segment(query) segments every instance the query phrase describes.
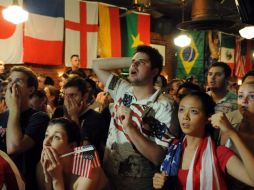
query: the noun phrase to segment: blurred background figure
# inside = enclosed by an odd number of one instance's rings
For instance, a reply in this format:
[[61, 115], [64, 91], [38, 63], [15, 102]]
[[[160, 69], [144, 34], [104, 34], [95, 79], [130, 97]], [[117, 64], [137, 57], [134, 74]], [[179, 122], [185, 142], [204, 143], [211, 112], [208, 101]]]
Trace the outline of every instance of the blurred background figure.
[[0, 80], [0, 113], [5, 111], [7, 108], [5, 100], [5, 95], [7, 84], [8, 84], [7, 81], [4, 81]]
[[156, 80], [154, 85], [155, 87], [155, 89], [161, 89], [161, 92], [164, 93], [167, 91], [167, 80], [163, 75], [159, 75], [157, 78], [157, 80]]
[[170, 97], [174, 100], [176, 100], [176, 94], [179, 87], [183, 82], [182, 80], [178, 79], [172, 79], [169, 83], [168, 85], [169, 89], [169, 93]]
[[5, 67], [4, 62], [0, 60], [0, 74], [4, 73], [5, 69]]
[[200, 86], [197, 85], [193, 83], [189, 82], [184, 82], [186, 83], [181, 84], [178, 89], [176, 93], [176, 98], [175, 100], [178, 105], [180, 101], [186, 94], [187, 94], [191, 92], [201, 91], [201, 90]]
[[79, 55], [75, 54], [73, 54], [70, 59], [71, 67], [72, 68], [70, 68], [64, 72], [68, 75], [74, 72], [76, 73], [83, 78], [86, 78], [87, 77], [84, 71], [82, 71], [84, 70], [80, 68], [80, 60]]
[[5, 67], [5, 63], [4, 62], [0, 60], [0, 80], [6, 80], [8, 76], [9, 72], [7, 71]]
[[34, 109], [39, 111], [43, 111], [46, 112], [47, 110], [47, 98], [46, 94], [44, 90], [38, 90], [34, 92], [29, 101], [30, 107]]
[[56, 108], [59, 104], [60, 94], [59, 90], [55, 87], [51, 85], [47, 85], [44, 89], [47, 99], [47, 109], [46, 109], [49, 116], [51, 118]]
[[68, 74], [64, 73], [60, 76], [59, 85], [60, 93], [60, 97], [63, 98], [63, 87], [65, 84], [68, 78], [69, 78]]
[[194, 76], [193, 75], [186, 79], [186, 82], [188, 82], [192, 83], [196, 85], [200, 85], [198, 79]]
[[52, 85], [53, 87], [55, 83], [53, 79], [49, 76], [45, 74], [39, 74], [37, 78], [38, 82], [38, 88], [39, 90], [43, 90], [47, 85]]
[[247, 72], [242, 79], [242, 83], [253, 81], [254, 81], [254, 70], [251, 70]]

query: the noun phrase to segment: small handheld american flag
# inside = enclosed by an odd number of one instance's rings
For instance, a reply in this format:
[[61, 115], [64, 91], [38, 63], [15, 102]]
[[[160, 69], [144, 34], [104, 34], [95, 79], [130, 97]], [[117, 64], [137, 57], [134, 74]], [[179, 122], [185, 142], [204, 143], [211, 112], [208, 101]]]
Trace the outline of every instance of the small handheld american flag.
[[[82, 176], [88, 178], [90, 177], [92, 169], [95, 168], [97, 168], [101, 166], [98, 154], [94, 147], [91, 145], [86, 146], [76, 147], [74, 150], [75, 153], [73, 163], [72, 173], [76, 175]], [[84, 149], [89, 147], [91, 149], [88, 151], [81, 151]], [[92, 151], [91, 148], [91, 147], [93, 147]]]

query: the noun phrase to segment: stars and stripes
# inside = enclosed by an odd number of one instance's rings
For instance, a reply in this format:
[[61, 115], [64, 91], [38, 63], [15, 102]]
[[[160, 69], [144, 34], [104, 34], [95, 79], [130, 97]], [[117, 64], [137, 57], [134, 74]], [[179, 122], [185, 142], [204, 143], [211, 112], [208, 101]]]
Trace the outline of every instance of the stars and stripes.
[[[92, 151], [81, 153], [75, 153], [73, 163], [72, 173], [76, 175], [82, 176], [88, 178], [91, 176], [92, 169], [95, 168], [101, 167], [100, 161], [99, 158], [97, 151], [94, 150]], [[77, 147], [73, 150], [76, 152], [79, 152], [79, 150], [83, 149], [83, 146], [79, 147]]]
[[179, 167], [180, 165], [182, 149], [182, 142], [180, 141], [173, 143], [169, 146], [167, 155], [161, 165], [160, 170], [161, 171], [166, 173], [167, 175], [172, 176], [177, 176]]
[[122, 98], [118, 99], [118, 104], [115, 105], [115, 110], [116, 110], [112, 115], [114, 119], [113, 120], [114, 126], [120, 131], [122, 131], [128, 142], [132, 143], [128, 135], [124, 133], [122, 122], [118, 115], [116, 114], [118, 111], [119, 106], [123, 105], [131, 109], [132, 111], [132, 116], [131, 121], [133, 125], [134, 126], [140, 130], [146, 137], [155, 139], [154, 138], [163, 143], [167, 143], [172, 139], [172, 135], [170, 135], [169, 129], [165, 123], [161, 122], [157, 119], [155, 118], [155, 114], [154, 110], [150, 107], [146, 105], [140, 105], [135, 103], [134, 99], [135, 99], [131, 94], [125, 93]]

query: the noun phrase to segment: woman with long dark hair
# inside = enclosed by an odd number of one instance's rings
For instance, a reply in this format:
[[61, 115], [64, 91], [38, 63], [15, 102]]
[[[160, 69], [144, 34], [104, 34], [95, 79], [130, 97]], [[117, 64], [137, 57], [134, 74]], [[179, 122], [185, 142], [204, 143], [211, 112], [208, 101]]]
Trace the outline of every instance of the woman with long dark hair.
[[[185, 135], [181, 140], [175, 141], [168, 147], [168, 153], [161, 166], [161, 172], [155, 174], [153, 180], [154, 188], [158, 189], [162, 188], [167, 189], [196, 189], [208, 190], [209, 189], [228, 189], [224, 179], [226, 172], [241, 181], [251, 186], [254, 186], [254, 158], [252, 154], [232, 127], [223, 113], [213, 114], [215, 104], [208, 94], [201, 92], [194, 92], [189, 94], [188, 94], [181, 100], [179, 105], [178, 116], [181, 128]], [[239, 158], [229, 149], [223, 146], [217, 146], [212, 138], [213, 127], [218, 128], [232, 140], [239, 152], [240, 158]], [[164, 183], [167, 181], [171, 181], [175, 178], [175, 183]], [[173, 188], [172, 184], [176, 186]]]

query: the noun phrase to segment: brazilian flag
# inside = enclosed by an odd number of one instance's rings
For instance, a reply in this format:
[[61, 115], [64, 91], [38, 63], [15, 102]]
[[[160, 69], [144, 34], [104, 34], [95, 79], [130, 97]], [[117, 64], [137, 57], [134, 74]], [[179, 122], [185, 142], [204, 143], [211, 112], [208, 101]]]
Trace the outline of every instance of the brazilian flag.
[[205, 32], [201, 31], [202, 32], [188, 32], [188, 36], [192, 38], [191, 45], [187, 47], [177, 49], [177, 65], [176, 76], [181, 79], [186, 78], [193, 76], [197, 78], [201, 83], [204, 82], [204, 54], [205, 36]]
[[[144, 44], [149, 45], [150, 43], [150, 15], [142, 13], [130, 12], [129, 14], [128, 11], [125, 17], [124, 15], [121, 19], [121, 30], [122, 50], [122, 56], [127, 57], [132, 57], [134, 54], [136, 50], [137, 46]], [[124, 70], [124, 73], [128, 73], [128, 70]]]

